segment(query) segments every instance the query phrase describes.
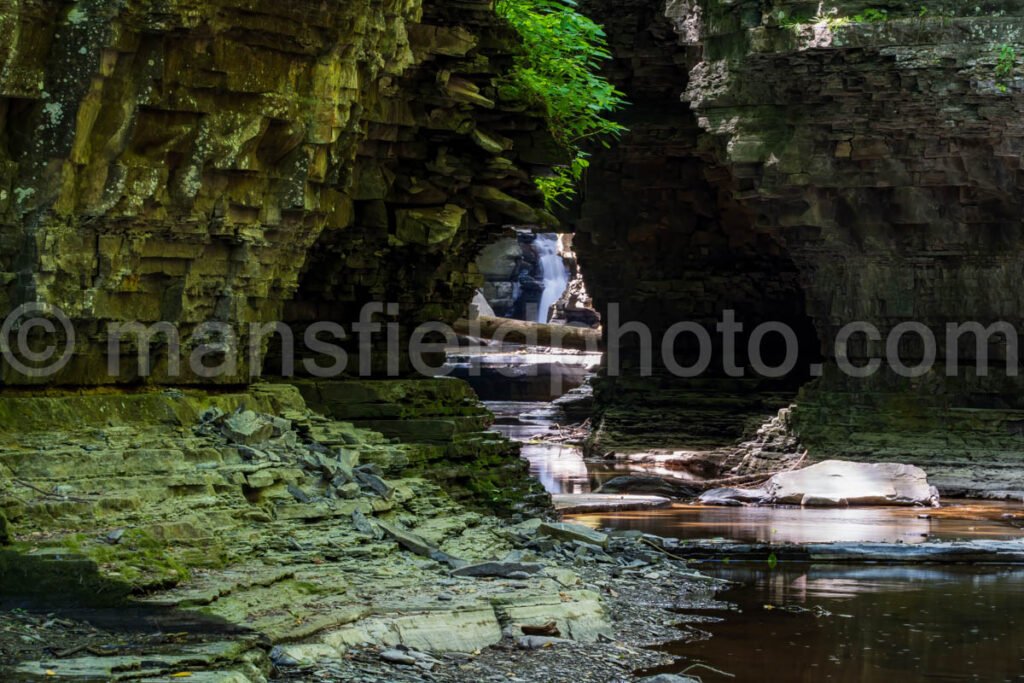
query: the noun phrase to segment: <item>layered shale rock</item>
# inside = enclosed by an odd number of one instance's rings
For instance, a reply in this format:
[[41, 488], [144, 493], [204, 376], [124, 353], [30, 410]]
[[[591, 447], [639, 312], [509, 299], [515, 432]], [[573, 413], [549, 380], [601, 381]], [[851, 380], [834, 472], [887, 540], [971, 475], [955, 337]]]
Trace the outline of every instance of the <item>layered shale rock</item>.
[[[554, 620], [563, 635], [586, 643], [610, 634], [608, 615], [598, 593], [582, 588], [580, 577], [553, 558], [538, 564], [509, 559], [515, 567], [532, 569], [528, 578], [482, 579], [449, 574], [454, 567], [497, 563], [525, 541], [514, 527], [461, 505], [443, 488], [415, 475], [414, 464], [431, 458], [428, 446], [395, 443], [381, 434], [311, 412], [294, 385], [262, 384], [240, 391], [163, 390], [0, 398], [0, 508], [6, 536], [0, 549], [0, 598], [80, 610], [74, 619], [42, 621], [24, 639], [0, 637], [0, 677], [10, 680], [44, 676], [60, 680], [130, 680], [190, 673], [200, 680], [266, 681], [272, 670], [300, 666], [310, 658], [346, 668], [344, 657], [352, 647], [399, 646], [440, 653], [482, 650], [503, 638], [503, 629]], [[59, 657], [39, 650], [40, 632], [58, 646]], [[109, 614], [116, 625], [116, 637], [88, 624], [102, 625]], [[31, 623], [27, 612], [15, 611], [11, 624]], [[502, 477], [510, 483], [515, 474], [506, 468]]]
[[[159, 2], [5, 1], [0, 22], [5, 39], [0, 56], [0, 303], [5, 311], [27, 302], [46, 302], [62, 309], [74, 321], [79, 340], [70, 363], [51, 383], [90, 384], [135, 380], [138, 372], [129, 340], [120, 372], [110, 377], [103, 358], [107, 322], [176, 323], [186, 352], [202, 345], [248, 348], [249, 325], [286, 318], [297, 325], [324, 318], [348, 324], [368, 300], [401, 303], [400, 322], [457, 318], [480, 283], [470, 262], [489, 237], [508, 220], [543, 222], [528, 165], [519, 153], [547, 140], [539, 119], [500, 99], [495, 82], [508, 66], [516, 40], [485, 0], [451, 3], [402, 0], [251, 2], [228, 0]], [[197, 377], [185, 366], [180, 377], [166, 378], [167, 366], [156, 362], [153, 377], [174, 382], [236, 382], [249, 376], [250, 354], [242, 352], [237, 364], [214, 377]], [[30, 381], [5, 367], [5, 383]], [[266, 341], [254, 343], [256, 366]], [[537, 153], [527, 153], [531, 163], [544, 162]]]
[[[1006, 344], [997, 335], [989, 345], [993, 367], [987, 379], [973, 369], [978, 350], [970, 334], [955, 346], [946, 344], [947, 323], [1005, 321], [1020, 330], [1024, 305], [1020, 296], [1021, 130], [1021, 84], [1016, 63], [1024, 35], [1024, 8], [1015, 2], [929, 4], [926, 9], [901, 3], [674, 0], [667, 3], [605, 3], [594, 0], [587, 6], [608, 25], [617, 54], [615, 78], [638, 104], [627, 122], [633, 130], [621, 148], [598, 158], [592, 180], [598, 190], [583, 204], [580, 228], [590, 239], [577, 241], [585, 269], [603, 266], [602, 254], [630, 245], [632, 262], [602, 267], [631, 271], [593, 280], [594, 295], [603, 306], [615, 301], [659, 331], [680, 320], [704, 321], [732, 308], [749, 329], [766, 318], [793, 326], [802, 345], [795, 377], [821, 376], [802, 393], [792, 421], [812, 452], [913, 461], [928, 466], [936, 483], [949, 489], [1001, 487], [1021, 454], [1019, 382], [1005, 373]], [[917, 322], [937, 337], [935, 369], [912, 379], [884, 370], [865, 380], [840, 374], [833, 342], [843, 325], [864, 320], [878, 327], [883, 341], [869, 344], [856, 335], [845, 351], [856, 367], [885, 352], [885, 336], [905, 322]], [[638, 192], [647, 192], [644, 204], [671, 203], [678, 211], [623, 212], [607, 220], [615, 185], [626, 203]], [[913, 367], [926, 355], [917, 332], [893, 344], [900, 362]], [[945, 365], [950, 359], [972, 366], [947, 377]]]

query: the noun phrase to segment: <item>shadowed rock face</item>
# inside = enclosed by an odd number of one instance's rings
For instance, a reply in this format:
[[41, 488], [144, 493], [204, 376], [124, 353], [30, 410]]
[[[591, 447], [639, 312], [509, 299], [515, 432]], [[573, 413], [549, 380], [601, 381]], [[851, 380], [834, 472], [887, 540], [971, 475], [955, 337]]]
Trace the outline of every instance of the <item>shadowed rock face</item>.
[[[201, 321], [225, 322], [244, 341], [248, 324], [281, 319], [297, 323], [324, 318], [349, 324], [367, 300], [401, 303], [400, 322], [458, 317], [479, 281], [470, 261], [514, 209], [518, 220], [544, 221], [521, 151], [546, 140], [539, 118], [510, 110], [497, 96], [496, 78], [507, 69], [514, 40], [485, 1], [451, 3], [415, 0], [294, 2], [224, 0], [160, 2], [7, 2], [0, 19], [0, 238], [0, 308], [7, 310], [25, 302], [45, 301], [60, 307], [75, 321], [80, 343], [70, 365], [52, 383], [93, 384], [135, 379], [127, 361], [121, 377], [107, 377], [100, 355], [106, 321], [175, 322], [186, 340]], [[237, 382], [248, 377], [247, 357], [217, 381]], [[5, 369], [4, 383], [26, 382]], [[177, 383], [209, 379], [184, 376]]]
[[[833, 19], [815, 21], [818, 3], [692, 0], [651, 3], [590, 1], [587, 8], [608, 24], [617, 58], [613, 75], [636, 104], [626, 116], [632, 131], [621, 147], [597, 158], [578, 226], [585, 238], [576, 240], [585, 271], [591, 274], [604, 255], [628, 248], [632, 260], [590, 283], [600, 307], [617, 301], [658, 330], [680, 320], [703, 320], [731, 307], [753, 324], [772, 317], [793, 325], [803, 342], [799, 368], [804, 369], [820, 351], [826, 360], [821, 378], [804, 389], [793, 422], [813, 451], [954, 466], [973, 454], [988, 458], [969, 479], [977, 486], [1005, 477], [1024, 447], [1014, 427], [1021, 420], [1020, 383], [1005, 377], [1002, 338], [992, 343], [993, 377], [981, 379], [972, 371], [944, 378], [946, 358], [972, 365], [978, 351], [970, 334], [956, 347], [945, 342], [947, 322], [1005, 320], [1020, 330], [1024, 305], [1021, 295], [1020, 158], [1023, 146], [1021, 83], [1014, 73], [999, 76], [1000, 45], [1023, 52], [1024, 6], [1010, 1], [966, 7], [956, 2], [930, 6], [926, 15], [904, 3], [836, 2]], [[912, 381], [883, 372], [868, 380], [844, 378], [835, 366], [833, 340], [842, 326], [860, 319], [876, 325], [884, 337], [900, 323], [918, 321], [937, 336], [936, 370]], [[884, 353], [884, 341], [868, 346], [861, 335], [847, 349], [855, 366]], [[908, 334], [898, 346], [902, 362], [914, 366], [924, 353], [918, 335]], [[869, 6], [889, 10], [886, 21], [853, 20]], [[628, 210], [608, 209], [616, 185]], [[969, 482], [950, 473], [938, 482], [954, 488]], [[814, 322], [808, 334], [797, 325], [801, 318]], [[684, 413], [697, 401], [682, 401]]]

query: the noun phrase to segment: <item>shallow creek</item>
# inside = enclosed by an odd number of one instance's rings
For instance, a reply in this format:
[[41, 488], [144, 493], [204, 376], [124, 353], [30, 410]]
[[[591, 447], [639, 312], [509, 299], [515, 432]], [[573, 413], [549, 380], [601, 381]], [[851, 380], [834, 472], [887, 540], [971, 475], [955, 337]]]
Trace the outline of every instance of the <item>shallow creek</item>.
[[[1024, 567], [852, 564], [844, 565], [787, 563], [739, 565], [724, 559], [699, 565], [703, 572], [740, 584], [720, 594], [720, 608], [680, 615], [686, 638], [662, 647], [680, 658], [676, 665], [650, 673], [686, 671], [704, 681], [845, 682], [893, 683], [899, 681], [1024, 681]], [[939, 511], [895, 508], [815, 509], [755, 507], [727, 508], [679, 504], [657, 509], [570, 515], [573, 520], [596, 528], [640, 531], [687, 540], [720, 538], [743, 542], [774, 543], [858, 542], [915, 543], [958, 540], [1013, 539], [1024, 536], [1024, 505], [983, 501], [951, 501]], [[659, 471], [657, 463], [632, 461], [588, 462], [576, 446], [539, 442], [538, 435], [554, 432], [561, 419], [558, 409], [547, 403], [490, 402], [499, 420], [495, 429], [524, 443], [523, 453], [535, 475], [552, 494], [586, 494], [603, 481], [623, 473]]]

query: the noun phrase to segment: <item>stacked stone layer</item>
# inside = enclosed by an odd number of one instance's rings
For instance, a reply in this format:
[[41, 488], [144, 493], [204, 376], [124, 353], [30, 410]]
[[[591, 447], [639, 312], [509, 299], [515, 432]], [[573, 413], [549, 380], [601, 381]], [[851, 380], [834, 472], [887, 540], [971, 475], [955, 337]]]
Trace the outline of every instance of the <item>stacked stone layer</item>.
[[[402, 303], [401, 322], [459, 317], [479, 282], [471, 260], [506, 221], [544, 221], [530, 176], [538, 154], [518, 154], [547, 140], [539, 118], [498, 97], [497, 79], [508, 70], [516, 40], [485, 1], [422, 4], [419, 0], [360, 0], [356, 2], [216, 2], [11, 2], [0, 13], [0, 30], [9, 37], [0, 51], [0, 304], [5, 311], [30, 301], [58, 305], [76, 324], [79, 341], [71, 364], [49, 383], [92, 384], [135, 380], [131, 363], [125, 362], [120, 376], [108, 377], [103, 357], [107, 322], [178, 323], [187, 352], [210, 338], [192, 334], [201, 322], [225, 323], [245, 348], [250, 324], [286, 318], [295, 324], [327, 318], [348, 325], [368, 300]], [[242, 353], [236, 368], [213, 380], [236, 383], [248, 376], [249, 353]], [[153, 378], [174, 383], [209, 382], [207, 377], [164, 377], [159, 362]], [[6, 367], [5, 383], [29, 382]], [[211, 333], [213, 343], [231, 341]]]

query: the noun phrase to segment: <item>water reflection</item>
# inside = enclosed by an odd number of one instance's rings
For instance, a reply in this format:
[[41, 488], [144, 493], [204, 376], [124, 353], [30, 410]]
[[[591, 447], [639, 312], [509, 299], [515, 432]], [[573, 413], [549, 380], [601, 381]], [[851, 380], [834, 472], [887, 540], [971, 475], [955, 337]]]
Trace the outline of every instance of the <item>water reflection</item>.
[[836, 509], [785, 507], [722, 507], [678, 504], [668, 508], [634, 512], [584, 514], [572, 516], [574, 520], [595, 528], [634, 529], [663, 536], [684, 539], [724, 538], [740, 542], [787, 543], [860, 542], [919, 543], [929, 541], [1018, 538], [1023, 534], [1004, 514], [1013, 514], [1024, 521], [1024, 507], [1018, 503], [980, 502], [954, 503], [940, 511], [905, 508], [840, 508]]
[[604, 481], [628, 473], [662, 474], [679, 478], [678, 473], [659, 466], [657, 458], [598, 461], [584, 461], [582, 448], [574, 445], [539, 441], [543, 437], [556, 434], [567, 421], [558, 408], [549, 403], [510, 401], [486, 401], [486, 405], [495, 414], [497, 421], [492, 429], [512, 439], [523, 443], [522, 456], [530, 463], [530, 473], [540, 481], [548, 492], [554, 494], [587, 494], [598, 488]]
[[[775, 569], [708, 564], [701, 570], [744, 584], [721, 595], [732, 607], [684, 615], [691, 637], [663, 648], [680, 658], [675, 665], [643, 673], [688, 672], [706, 683], [760, 681], [776, 683], [897, 683], [923, 681], [1024, 682], [1024, 570], [1002, 570], [970, 567], [782, 564]], [[836, 541], [917, 543], [935, 540], [1020, 538], [1024, 507], [1018, 503], [957, 501], [938, 510], [903, 508], [728, 508], [678, 504], [669, 508], [640, 511], [573, 515], [572, 519], [596, 528], [633, 529], [681, 539], [723, 538], [743, 542], [803, 543]], [[535, 439], [563, 421], [551, 404], [489, 403], [500, 423], [494, 428], [524, 443], [523, 454], [530, 462], [531, 471], [551, 493], [588, 493], [604, 479], [626, 472], [660, 469], [658, 460], [586, 463], [577, 447], [539, 442]], [[702, 632], [706, 637], [695, 641], [691, 635]], [[702, 663], [712, 668], [691, 668]]]
[[720, 595], [742, 613], [721, 612], [722, 621], [695, 625], [711, 634], [710, 640], [671, 644], [664, 649], [682, 658], [677, 664], [660, 671], [681, 671], [702, 662], [733, 677], [705, 668], [690, 669], [705, 682], [738, 681], [888, 683], [908, 681], [1024, 681], [1024, 571], [1006, 571], [977, 568], [815, 566], [799, 568], [781, 566], [775, 570], [738, 568], [710, 572], [745, 584]]
[[590, 475], [577, 447], [558, 444], [543, 444], [537, 445], [527, 444], [522, 447], [522, 455], [530, 464], [530, 474], [541, 482], [548, 492], [555, 493], [583, 494], [591, 492], [592, 486]]

